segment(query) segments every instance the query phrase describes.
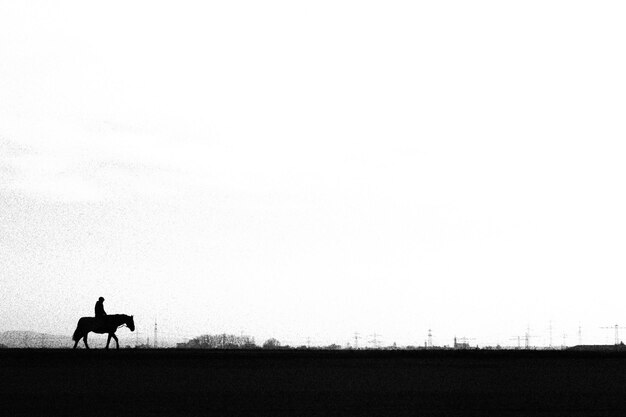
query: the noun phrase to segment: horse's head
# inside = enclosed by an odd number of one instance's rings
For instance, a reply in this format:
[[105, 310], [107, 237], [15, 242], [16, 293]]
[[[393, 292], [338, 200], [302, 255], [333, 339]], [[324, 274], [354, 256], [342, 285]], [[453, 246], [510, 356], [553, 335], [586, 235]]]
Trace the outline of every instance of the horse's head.
[[134, 320], [134, 316], [127, 316], [125, 323], [130, 330], [133, 331], [135, 330]]

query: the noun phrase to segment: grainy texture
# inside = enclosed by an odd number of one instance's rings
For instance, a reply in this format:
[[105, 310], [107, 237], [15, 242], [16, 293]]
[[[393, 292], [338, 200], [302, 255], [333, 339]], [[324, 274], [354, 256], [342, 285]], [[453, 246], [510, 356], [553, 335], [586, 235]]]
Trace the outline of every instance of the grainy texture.
[[499, 352], [477, 351], [406, 352], [292, 351], [98, 350], [0, 350], [0, 403], [8, 415], [44, 415], [55, 414], [92, 415], [273, 415], [386, 415], [481, 416], [490, 411], [502, 416], [552, 415], [589, 416], [623, 415], [626, 405], [626, 353], [562, 352]]

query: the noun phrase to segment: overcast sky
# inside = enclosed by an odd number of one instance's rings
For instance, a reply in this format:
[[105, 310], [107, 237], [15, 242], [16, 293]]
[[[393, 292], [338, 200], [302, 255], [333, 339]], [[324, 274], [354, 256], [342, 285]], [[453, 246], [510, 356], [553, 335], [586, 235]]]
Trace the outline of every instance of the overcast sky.
[[626, 322], [622, 281], [626, 278], [626, 77], [626, 5], [621, 1], [198, 1], [0, 1], [0, 330], [27, 329], [70, 335], [80, 316], [93, 315], [94, 302], [103, 295], [107, 312], [135, 314], [139, 331], [147, 332], [156, 316], [164, 334], [193, 336], [201, 333], [245, 331], [261, 341], [271, 336], [288, 343], [346, 343], [356, 330], [366, 338], [375, 331], [385, 343], [423, 344], [430, 327], [437, 344], [451, 344], [453, 335], [475, 337], [479, 343], [510, 343], [530, 325], [536, 343], [546, 343], [549, 319], [555, 324], [554, 340], [575, 343], [580, 322], [587, 342], [612, 342], [612, 333], [598, 327]]

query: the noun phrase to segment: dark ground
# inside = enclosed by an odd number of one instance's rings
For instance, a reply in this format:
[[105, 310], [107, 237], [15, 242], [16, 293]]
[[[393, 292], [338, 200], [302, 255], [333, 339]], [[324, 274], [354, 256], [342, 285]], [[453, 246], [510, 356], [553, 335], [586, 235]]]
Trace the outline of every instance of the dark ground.
[[160, 415], [222, 416], [226, 415], [283, 416], [317, 415], [322, 416], [366, 415], [463, 416], [497, 415], [502, 416], [626, 416], [626, 352], [508, 351], [214, 351], [192, 350], [48, 350], [0, 349], [0, 415], [21, 415]]

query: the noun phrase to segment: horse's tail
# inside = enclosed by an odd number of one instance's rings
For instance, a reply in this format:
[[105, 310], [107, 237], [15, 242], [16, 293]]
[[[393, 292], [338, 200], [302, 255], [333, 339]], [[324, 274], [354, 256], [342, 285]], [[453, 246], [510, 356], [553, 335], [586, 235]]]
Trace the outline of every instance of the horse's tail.
[[77, 327], [72, 336], [72, 340], [75, 341], [76, 341], [80, 340], [81, 336], [80, 328], [81, 320], [83, 319], [80, 319], [77, 325]]

